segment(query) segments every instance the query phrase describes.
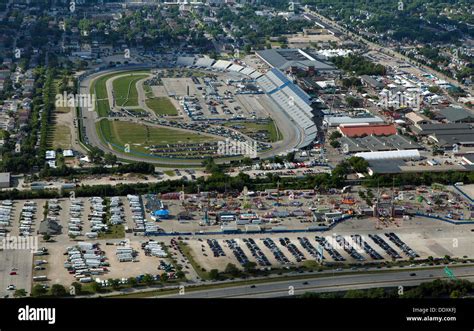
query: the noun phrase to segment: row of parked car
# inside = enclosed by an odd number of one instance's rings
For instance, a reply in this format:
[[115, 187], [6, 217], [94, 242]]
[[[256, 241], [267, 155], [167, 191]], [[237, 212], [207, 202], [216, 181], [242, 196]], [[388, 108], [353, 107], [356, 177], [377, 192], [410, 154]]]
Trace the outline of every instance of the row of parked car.
[[320, 254], [316, 248], [312, 245], [308, 238], [304, 237], [299, 237], [297, 238], [301, 246], [308, 251], [311, 256], [318, 260], [323, 260], [324, 258], [323, 254]]
[[390, 233], [386, 233], [385, 236], [403, 251], [406, 255], [410, 257], [415, 258], [419, 257], [419, 255], [405, 243], [394, 233], [392, 232]]
[[251, 252], [253, 257], [257, 260], [257, 263], [261, 266], [267, 266], [267, 267], [271, 266], [271, 263], [263, 252], [258, 246], [254, 240], [254, 239], [250, 238], [248, 239], [244, 238], [243, 240]]
[[372, 259], [377, 260], [381, 260], [384, 258], [374, 249], [365, 241], [363, 239], [360, 235], [356, 234], [357, 235], [351, 235], [351, 238], [361, 246], [364, 250]]
[[219, 256], [223, 257], [226, 256], [226, 255], [222, 248], [216, 239], [207, 239], [207, 242], [209, 246], [213, 253], [214, 257], [219, 257]]
[[345, 261], [345, 259], [340, 253], [336, 251], [332, 245], [323, 237], [316, 236], [315, 238], [318, 243], [322, 245], [325, 249], [335, 261], [340, 262]]
[[239, 262], [242, 266], [246, 265], [249, 261], [248, 257], [246, 255], [243, 251], [242, 249], [236, 241], [237, 240], [231, 239], [227, 240], [225, 240], [225, 241], [228, 246], [233, 252], [235, 256]]
[[358, 261], [364, 261], [365, 259], [350, 243], [350, 242], [340, 235], [337, 235], [336, 238], [336, 242], [341, 246], [342, 246], [345, 251], [353, 258]]
[[283, 254], [272, 239], [267, 237], [268, 238], [263, 238], [261, 239], [266, 247], [270, 249], [270, 250], [273, 254], [276, 260], [283, 265], [287, 265], [291, 263], [290, 262], [288, 258]]
[[378, 245], [388, 253], [392, 258], [399, 259], [402, 257], [390, 246], [379, 236], [374, 234], [369, 234], [369, 237]]
[[289, 238], [279, 238], [280, 243], [281, 245], [286, 247], [295, 258], [297, 262], [301, 262], [301, 261], [306, 259], [306, 258], [302, 252], [291, 242]]

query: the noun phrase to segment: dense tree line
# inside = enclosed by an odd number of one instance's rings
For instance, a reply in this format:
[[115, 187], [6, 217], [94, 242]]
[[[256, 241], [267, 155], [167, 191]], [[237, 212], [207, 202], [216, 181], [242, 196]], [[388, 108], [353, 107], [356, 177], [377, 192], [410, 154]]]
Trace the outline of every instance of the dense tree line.
[[134, 162], [136, 163], [123, 164], [113, 167], [109, 167], [97, 166], [90, 168], [71, 168], [66, 166], [62, 166], [57, 168], [49, 168], [47, 165], [40, 173], [40, 177], [44, 178], [47, 177], [65, 177], [70, 176], [81, 175], [116, 174], [134, 173], [143, 174], [153, 174], [155, 171], [155, 167], [151, 164], [143, 162]]
[[411, 287], [400, 293], [398, 288], [375, 288], [364, 290], [351, 290], [343, 292], [320, 293], [313, 293], [309, 292], [302, 295], [301, 298], [325, 298], [329, 299], [346, 298], [373, 299], [394, 299], [398, 298], [415, 299], [456, 298], [472, 295], [474, 288], [473, 283], [467, 280], [445, 280], [437, 279], [431, 282], [423, 283], [415, 287]]
[[367, 59], [359, 55], [350, 55], [346, 57], [339, 56], [332, 59], [333, 62], [338, 68], [350, 73], [354, 73], [357, 75], [385, 75], [387, 69], [382, 65], [373, 63]]

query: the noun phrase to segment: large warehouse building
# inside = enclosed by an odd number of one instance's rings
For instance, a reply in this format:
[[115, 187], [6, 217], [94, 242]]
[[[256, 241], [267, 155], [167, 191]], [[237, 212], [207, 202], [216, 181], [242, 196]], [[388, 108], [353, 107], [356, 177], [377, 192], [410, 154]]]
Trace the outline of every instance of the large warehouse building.
[[368, 161], [375, 160], [418, 160], [421, 156], [418, 150], [403, 150], [393, 151], [371, 152], [366, 152], [356, 153], [355, 156], [363, 158]]
[[393, 135], [397, 134], [397, 130], [393, 124], [389, 124], [371, 125], [367, 124], [363, 125], [357, 125], [343, 124], [338, 127], [339, 132], [344, 136], [353, 138], [354, 137], [362, 137], [371, 135], [380, 136], [386, 136]]

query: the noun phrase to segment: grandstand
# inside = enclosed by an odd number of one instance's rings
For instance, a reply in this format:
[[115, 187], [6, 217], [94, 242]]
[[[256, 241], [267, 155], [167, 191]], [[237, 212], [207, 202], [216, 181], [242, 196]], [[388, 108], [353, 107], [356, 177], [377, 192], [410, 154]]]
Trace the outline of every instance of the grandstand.
[[218, 60], [212, 67], [215, 69], [224, 71], [225, 70], [230, 66], [233, 64], [229, 61], [223, 60]]
[[250, 74], [250, 77], [254, 79], [257, 79], [263, 76], [263, 74], [258, 71], [254, 71], [254, 72]]
[[232, 64], [228, 69], [230, 71], [239, 72], [244, 69], [244, 67], [240, 65], [236, 64]]
[[300, 88], [294, 84], [279, 70], [274, 68], [258, 79], [257, 82], [262, 89], [286, 114], [297, 126], [302, 133], [302, 136], [298, 148], [304, 148], [309, 146], [317, 137], [317, 127], [313, 119], [311, 103], [311, 97]]
[[249, 67], [245, 67], [241, 72], [243, 74], [249, 76], [256, 71], [254, 69]]
[[216, 61], [210, 58], [200, 57], [202, 58], [198, 58], [195, 64], [196, 67], [203, 68], [211, 68], [214, 63]]

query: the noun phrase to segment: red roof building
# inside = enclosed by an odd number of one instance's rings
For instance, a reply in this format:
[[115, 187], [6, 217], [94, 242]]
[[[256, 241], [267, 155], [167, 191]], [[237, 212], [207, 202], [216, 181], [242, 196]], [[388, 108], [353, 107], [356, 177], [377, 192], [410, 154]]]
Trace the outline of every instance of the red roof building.
[[356, 137], [360, 137], [372, 135], [379, 136], [387, 136], [397, 134], [397, 130], [393, 124], [382, 124], [380, 125], [340, 125], [338, 128], [342, 135], [351, 138]]

